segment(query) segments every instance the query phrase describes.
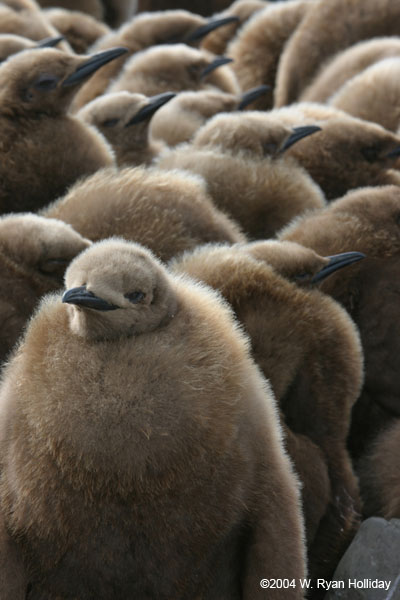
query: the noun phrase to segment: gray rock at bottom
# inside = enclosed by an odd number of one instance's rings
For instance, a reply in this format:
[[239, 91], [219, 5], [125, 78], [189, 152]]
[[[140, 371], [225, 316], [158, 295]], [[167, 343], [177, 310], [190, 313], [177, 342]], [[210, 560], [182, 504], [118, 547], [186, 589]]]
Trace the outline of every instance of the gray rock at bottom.
[[[332, 587], [326, 595], [323, 600], [400, 600], [400, 519], [394, 519], [387, 521], [381, 518], [373, 517], [363, 522], [357, 534], [339, 564], [332, 579]], [[377, 582], [390, 582], [390, 586], [387, 590], [377, 587]], [[343, 581], [343, 587], [332, 588], [334, 584], [341, 586]], [[357, 587], [351, 585], [354, 581]]]

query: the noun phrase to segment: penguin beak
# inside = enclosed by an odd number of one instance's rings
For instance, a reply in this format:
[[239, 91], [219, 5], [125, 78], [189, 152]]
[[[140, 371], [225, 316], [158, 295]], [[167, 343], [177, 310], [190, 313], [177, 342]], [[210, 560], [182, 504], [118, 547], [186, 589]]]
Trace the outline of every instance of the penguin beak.
[[49, 37], [42, 40], [38, 42], [36, 47], [39, 48], [55, 47], [56, 45], [65, 39], [64, 36], [59, 36], [55, 37]]
[[235, 16], [228, 17], [217, 19], [210, 19], [206, 24], [201, 26], [196, 29], [190, 34], [184, 38], [183, 42], [188, 43], [196, 42], [201, 40], [207, 35], [211, 32], [225, 25], [239, 22], [239, 17]]
[[326, 257], [329, 261], [327, 265], [326, 265], [311, 279], [311, 283], [318, 283], [336, 271], [344, 267], [348, 266], [365, 258], [367, 258], [365, 254], [358, 252], [346, 252], [343, 253]]
[[238, 106], [238, 110], [242, 110], [257, 99], [262, 96], [266, 94], [272, 87], [268, 85], [261, 85], [251, 89], [244, 93], [242, 97], [241, 101]]
[[129, 122], [124, 126], [127, 127], [133, 125], [151, 118], [151, 117], [157, 110], [177, 95], [171, 92], [166, 92], [149, 98], [149, 103], [139, 110]]
[[225, 57], [223, 56], [219, 56], [212, 61], [202, 72], [200, 78], [203, 79], [207, 76], [213, 71], [217, 68], [219, 67], [227, 64], [233, 62], [232, 58]]
[[398, 158], [396, 157], [400, 156], [400, 146], [399, 146], [395, 148], [387, 154], [386, 153], [385, 158]]
[[62, 297], [62, 302], [76, 305], [101, 311], [106, 311], [115, 310], [121, 307], [109, 303], [105, 300], [96, 296], [91, 292], [87, 290], [85, 286], [79, 286], [81, 287], [72, 288], [64, 293]]
[[302, 139], [319, 131], [321, 131], [321, 128], [317, 126], [304, 126], [302, 127], [297, 127], [293, 128], [293, 133], [289, 136], [280, 149], [280, 153], [282, 153], [289, 149], [290, 147]]
[[116, 47], [93, 55], [83, 63], [79, 65], [75, 71], [63, 81], [62, 86], [63, 87], [79, 84], [85, 80], [102, 66], [128, 52], [128, 48]]

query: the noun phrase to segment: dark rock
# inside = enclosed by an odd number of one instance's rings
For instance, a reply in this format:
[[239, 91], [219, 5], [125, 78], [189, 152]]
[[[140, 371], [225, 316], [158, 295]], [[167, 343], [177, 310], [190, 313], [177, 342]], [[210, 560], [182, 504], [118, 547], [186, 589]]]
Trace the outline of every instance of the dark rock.
[[[387, 521], [381, 518], [373, 517], [363, 522], [356, 536], [340, 562], [332, 579], [332, 586], [323, 600], [400, 600], [400, 519], [394, 519]], [[385, 584], [385, 588], [379, 587]], [[390, 586], [386, 589], [389, 582]]]

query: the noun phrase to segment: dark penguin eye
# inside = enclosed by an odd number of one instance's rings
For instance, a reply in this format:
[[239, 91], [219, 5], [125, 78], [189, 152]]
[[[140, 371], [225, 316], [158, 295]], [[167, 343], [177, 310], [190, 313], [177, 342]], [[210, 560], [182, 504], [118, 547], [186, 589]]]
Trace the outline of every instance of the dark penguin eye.
[[112, 127], [116, 126], [119, 121], [118, 117], [113, 119], [110, 119], [103, 122], [102, 121], [102, 126], [107, 127]]
[[361, 150], [363, 156], [367, 161], [371, 163], [377, 160], [379, 155], [379, 150], [376, 146], [372, 146], [370, 147], [366, 147]]
[[47, 74], [43, 74], [45, 75], [42, 75], [34, 82], [33, 87], [38, 90], [43, 91], [49, 91], [57, 87], [58, 81], [59, 83], [59, 78], [53, 75]]
[[131, 302], [135, 304], [140, 302], [145, 296], [146, 295], [142, 292], [138, 291], [137, 292], [133, 292], [125, 294], [125, 298], [126, 298]]

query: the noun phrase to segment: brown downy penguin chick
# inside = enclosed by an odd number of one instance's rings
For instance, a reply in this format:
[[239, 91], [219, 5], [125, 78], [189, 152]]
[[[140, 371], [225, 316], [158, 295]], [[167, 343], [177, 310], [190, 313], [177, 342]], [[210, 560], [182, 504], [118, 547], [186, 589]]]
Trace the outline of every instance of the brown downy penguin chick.
[[82, 108], [76, 115], [85, 122], [97, 128], [104, 136], [112, 146], [115, 154], [116, 162], [119, 166], [150, 164], [161, 151], [164, 146], [161, 142], [151, 139], [149, 135], [149, 126], [153, 115], [166, 103], [173, 99], [176, 94], [167, 92], [150, 98], [141, 94], [134, 94], [127, 92], [117, 92], [100, 96]]
[[202, 47], [218, 55], [224, 54], [227, 48], [229, 41], [234, 38], [237, 32], [250, 17], [267, 6], [267, 0], [236, 0], [224, 11], [214, 17], [221, 18], [229, 16], [237, 16], [238, 20], [229, 24], [225, 27], [219, 28], [207, 35], [202, 43]]
[[377, 62], [345, 83], [330, 99], [329, 103], [353, 116], [369, 121], [375, 122], [389, 130], [396, 132], [400, 124], [400, 105], [399, 101], [400, 91], [400, 56], [385, 59]]
[[73, 105], [74, 109], [78, 109], [104, 92], [109, 85], [119, 74], [123, 66], [130, 56], [155, 45], [177, 43], [181, 42], [188, 45], [197, 46], [206, 35], [216, 27], [225, 26], [236, 17], [230, 17], [219, 19], [206, 19], [196, 14], [183, 10], [172, 10], [160, 12], [139, 14], [115, 32], [111, 33], [98, 41], [91, 51], [100, 51], [116, 46], [122, 46], [127, 48], [128, 52], [117, 61], [112, 62], [104, 69], [96, 74], [81, 90], [77, 95]]
[[286, 46], [279, 62], [275, 93], [275, 106], [283, 106], [298, 100], [303, 90], [309, 85], [324, 62], [337, 53], [360, 41], [379, 36], [397, 36], [399, 32], [398, 25], [400, 17], [400, 5], [397, 0], [383, 0], [378, 4], [373, 0], [317, 0], [294, 33]]
[[359, 467], [360, 483], [364, 506], [364, 513], [366, 517], [373, 516], [381, 516], [386, 519], [400, 518], [400, 419], [395, 419], [391, 426], [379, 434], [372, 445], [369, 453], [361, 462]]
[[400, 152], [400, 137], [378, 125], [347, 115], [343, 117], [318, 122], [322, 129], [321, 133], [289, 149], [288, 155], [294, 157], [307, 171], [316, 183], [320, 186], [328, 200], [340, 197], [348, 191], [359, 187], [392, 184], [400, 185], [400, 174], [395, 170]]
[[79, 11], [71, 11], [61, 8], [51, 8], [44, 11], [45, 15], [52, 24], [67, 40], [74, 51], [79, 54], [88, 52], [89, 48], [101, 37], [111, 32], [108, 26], [91, 16]]
[[398, 358], [400, 351], [398, 347], [400, 336], [398, 315], [400, 236], [399, 222], [400, 206], [400, 189], [397, 185], [371, 188], [363, 188], [349, 193], [319, 213], [300, 218], [280, 233], [280, 239], [297, 242], [313, 249], [320, 254], [327, 255], [353, 250], [362, 252], [368, 257], [337, 276], [333, 275], [321, 284], [321, 289], [341, 303], [349, 313], [359, 328], [365, 356], [365, 382], [362, 393], [353, 410], [351, 430], [348, 443], [353, 457], [357, 460], [366, 450], [374, 437], [392, 421], [394, 416], [400, 417], [400, 403], [399, 398], [400, 380]]
[[[219, 290], [232, 307], [250, 337], [253, 357], [271, 383], [287, 428], [297, 437], [301, 448], [304, 435], [313, 443], [318, 464], [321, 452], [328, 471], [328, 501], [321, 515], [319, 497], [316, 504], [311, 490], [321, 483], [323, 491], [327, 484], [314, 479], [319, 476], [320, 468], [308, 473], [303, 483], [309, 557], [310, 576], [314, 578], [331, 576], [341, 555], [357, 528], [359, 507], [358, 488], [346, 446], [346, 440], [350, 422], [351, 409], [358, 396], [362, 382], [362, 354], [358, 333], [347, 313], [333, 300], [309, 285], [321, 280], [333, 271], [363, 257], [359, 252], [325, 258], [297, 244], [268, 241], [240, 247], [205, 246], [174, 260], [171, 266], [174, 272], [185, 273]], [[302, 451], [296, 451], [292, 457], [299, 462], [298, 473], [304, 471]]]
[[83, 175], [92, 173], [102, 167], [112, 165], [114, 160], [111, 148], [97, 131], [67, 113], [72, 98], [83, 81], [104, 64], [122, 54], [125, 49], [117, 48], [90, 56], [81, 57], [50, 48], [40, 50], [28, 50], [14, 55], [0, 66], [0, 213], [34, 210], [48, 203], [64, 193], [69, 185]]
[[150, 123], [150, 134], [152, 138], [164, 141], [171, 147], [190, 140], [203, 125], [213, 116], [221, 112], [229, 112], [237, 110], [242, 110], [256, 101], [259, 96], [268, 93], [268, 86], [259, 86], [239, 95], [228, 94], [217, 91], [193, 91], [182, 92], [155, 114]]
[[[250, 357], [248, 342], [222, 298], [208, 287], [169, 273], [145, 247], [115, 238], [95, 244], [71, 263], [66, 274], [65, 295], [47, 297], [31, 322], [24, 339], [4, 373], [0, 394], [1, 438], [1, 515], [23, 561], [33, 598], [121, 600], [126, 598], [252, 600], [266, 598], [259, 581], [265, 577], [296, 579], [305, 576], [303, 531], [298, 483], [283, 447], [276, 406], [269, 386]], [[285, 589], [285, 599], [300, 599], [304, 595], [300, 587]], [[281, 599], [282, 590], [270, 590], [269, 599]], [[51, 511], [47, 503], [51, 489]]]
[[328, 100], [336, 91], [350, 79], [379, 60], [394, 56], [400, 56], [400, 37], [391, 36], [391, 37], [374, 38], [370, 40], [363, 41], [353, 45], [334, 56], [329, 62], [322, 67], [308, 87], [304, 90], [300, 96], [300, 101], [324, 102]]
[[269, 94], [259, 99], [253, 108], [260, 110], [269, 110], [273, 105], [273, 94], [278, 62], [284, 47], [290, 37], [310, 8], [310, 0], [293, 0], [289, 2], [285, 1], [270, 4], [261, 12], [257, 12], [243, 27], [228, 47], [227, 54], [234, 59], [232, 67], [242, 90], [264, 84], [270, 85], [271, 89]]
[[0, 298], [0, 364], [4, 361], [17, 340], [40, 298], [46, 293], [62, 288], [65, 269], [73, 258], [89, 245], [89, 241], [83, 238], [68, 225], [55, 219], [46, 219], [33, 214], [20, 214], [0, 217], [0, 255], [1, 275]]
[[108, 25], [113, 28], [118, 27], [132, 16], [134, 9], [135, 0], [39, 0], [39, 4], [44, 7], [60, 7], [65, 10], [73, 12], [79, 11], [97, 20], [105, 20]]
[[[37, 3], [33, 0], [3, 0], [0, 4], [0, 33], [14, 34], [38, 41], [48, 38], [58, 37], [59, 33], [45, 17]], [[71, 52], [69, 44], [65, 40], [60, 43], [60, 48], [66, 51]]]
[[[60, 7], [65, 10], [72, 11], [78, 10], [83, 13], [89, 15], [97, 20], [103, 20], [104, 14], [102, 0], [37, 0], [38, 4], [45, 9], [49, 7]], [[43, 11], [45, 15], [47, 11]]]
[[57, 36], [53, 38], [46, 38], [38, 42], [29, 39], [18, 35], [10, 34], [0, 34], [0, 63], [4, 62], [8, 57], [12, 55], [27, 49], [38, 49], [48, 47], [55, 47], [65, 38], [62, 36]]
[[155, 169], [131, 168], [118, 171], [108, 170], [100, 171], [73, 186], [65, 197], [60, 199], [43, 212], [44, 216], [60, 219], [70, 224], [84, 236], [94, 241], [117, 235], [142, 244], [148, 247], [162, 260], [166, 261], [185, 250], [210, 242], [224, 242], [233, 243], [246, 241], [236, 224], [224, 214], [215, 208], [206, 190], [203, 180], [186, 172], [166, 172]]
[[183, 144], [172, 150], [165, 150], [156, 161], [158, 168], [165, 169], [181, 168], [199, 174], [206, 180], [209, 193], [217, 207], [227, 213], [239, 224], [250, 239], [262, 239], [274, 236], [276, 232], [296, 216], [311, 209], [322, 208], [325, 204], [323, 193], [303, 168], [294, 161], [286, 157], [286, 152], [290, 146], [305, 136], [320, 130], [316, 127], [309, 127], [294, 129], [270, 121], [263, 113], [249, 112], [245, 114], [222, 114], [215, 117], [201, 129], [190, 144]]
[[155, 46], [133, 56], [126, 62], [119, 76], [108, 88], [108, 92], [127, 91], [135, 93], [140, 93], [150, 96], [169, 91], [177, 92], [187, 90], [220, 90], [227, 93], [238, 94], [240, 89], [232, 70], [228, 65], [233, 60], [222, 56], [216, 57], [207, 51], [195, 49], [183, 44]]

